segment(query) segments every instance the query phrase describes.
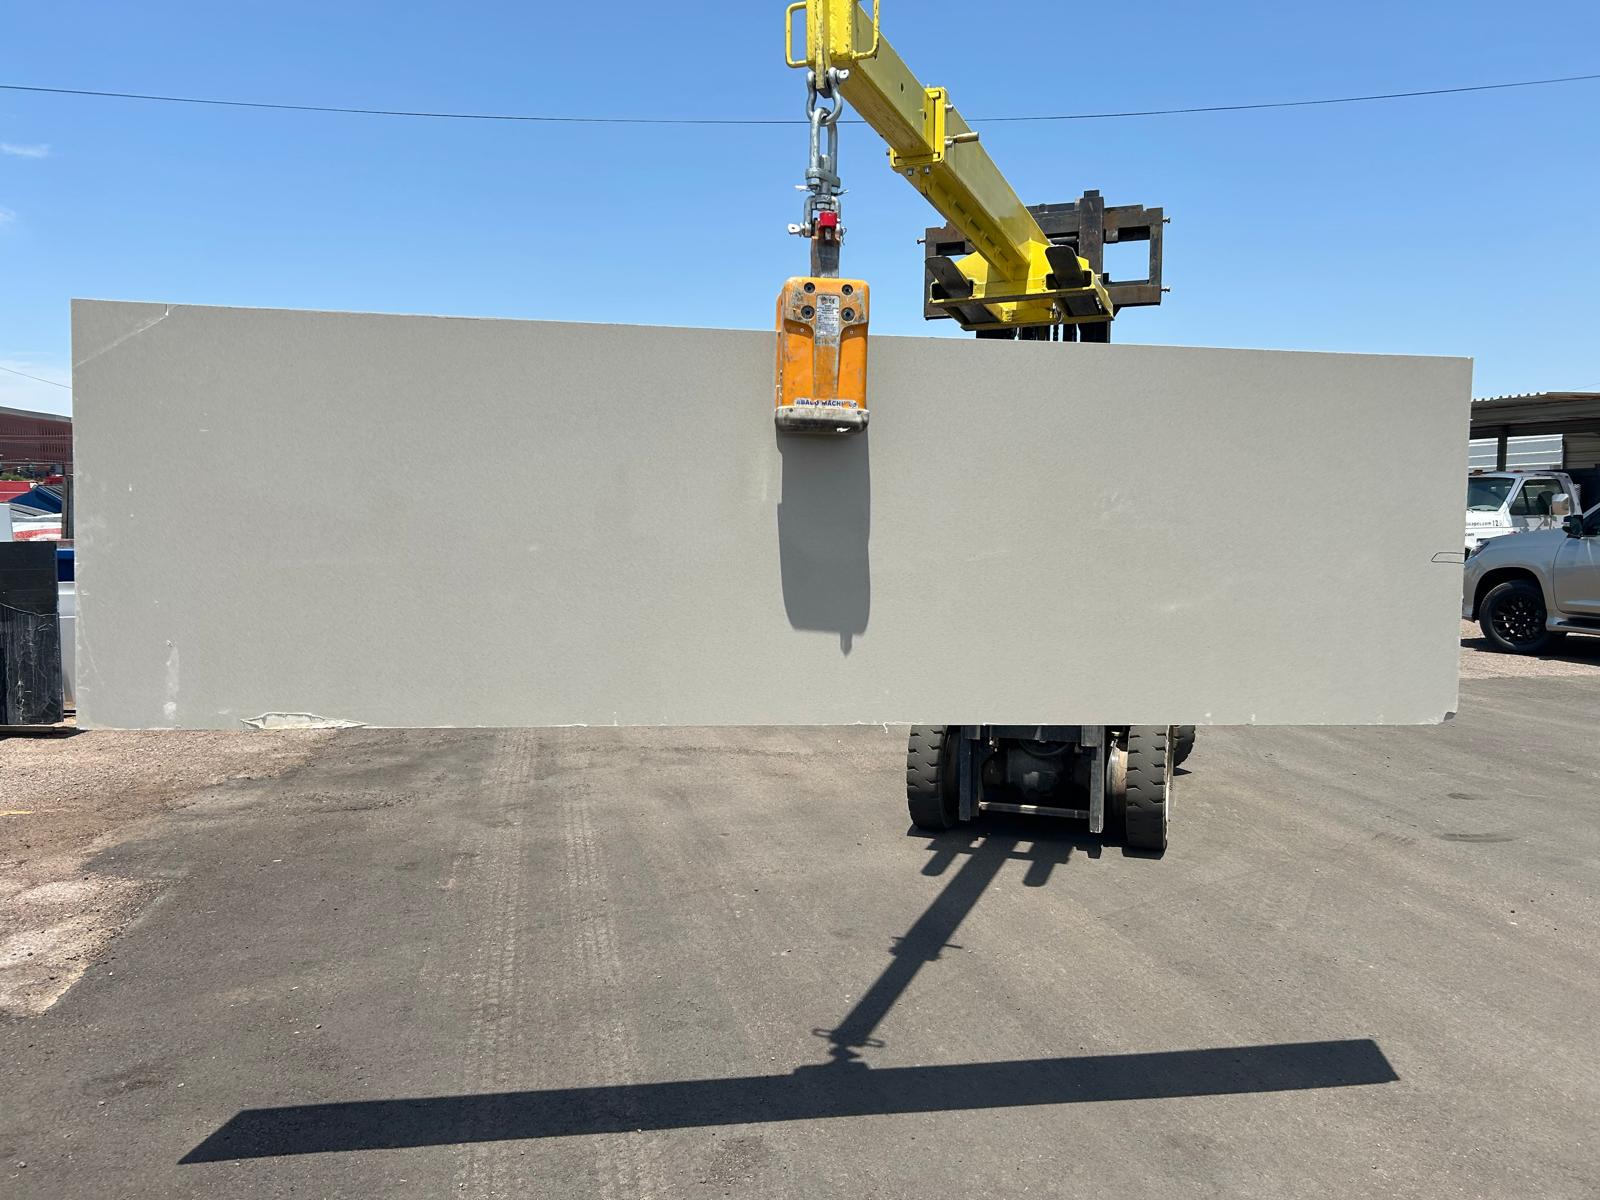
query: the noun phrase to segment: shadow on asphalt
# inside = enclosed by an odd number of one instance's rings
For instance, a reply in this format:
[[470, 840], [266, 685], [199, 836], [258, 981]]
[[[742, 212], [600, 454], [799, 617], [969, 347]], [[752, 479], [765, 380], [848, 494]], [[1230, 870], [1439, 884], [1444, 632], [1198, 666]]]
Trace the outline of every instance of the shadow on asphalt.
[[785, 1075], [281, 1107], [240, 1112], [182, 1159], [185, 1164], [339, 1151], [410, 1148], [467, 1143], [872, 1115], [974, 1110], [1055, 1104], [1269, 1092], [1391, 1083], [1399, 1078], [1373, 1040], [1354, 1040], [925, 1067], [870, 1068], [857, 1062], [804, 1067]]
[[1076, 849], [1098, 858], [1101, 843], [1058, 823], [987, 819], [957, 831], [926, 838], [931, 853], [922, 873], [940, 877], [960, 863], [932, 904], [889, 950], [890, 963], [836, 1027], [812, 1032], [828, 1042], [830, 1062], [799, 1067], [789, 1074], [482, 1094], [300, 1105], [240, 1111], [180, 1160], [187, 1164], [292, 1155], [873, 1115], [972, 1110], [1105, 1101], [1287, 1091], [1391, 1083], [1399, 1078], [1377, 1044], [1368, 1039], [916, 1067], [872, 1068], [859, 1053], [882, 1045], [873, 1034], [925, 965], [937, 961], [977, 901], [1007, 863], [1025, 862], [1024, 884], [1042, 887]]
[[1465, 649], [1514, 661], [1521, 659], [1544, 662], [1577, 663], [1600, 665], [1600, 636], [1577, 634], [1567, 636], [1551, 649], [1541, 653], [1528, 655], [1507, 653], [1494, 646], [1484, 637], [1462, 637], [1461, 646]]

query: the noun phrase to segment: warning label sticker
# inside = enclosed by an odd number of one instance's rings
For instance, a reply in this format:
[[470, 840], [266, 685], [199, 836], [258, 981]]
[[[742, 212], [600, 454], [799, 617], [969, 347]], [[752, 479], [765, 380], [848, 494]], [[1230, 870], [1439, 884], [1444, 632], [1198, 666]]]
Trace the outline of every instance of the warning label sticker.
[[837, 343], [840, 336], [840, 297], [836, 295], [824, 294], [817, 297], [816, 340], [823, 343]]

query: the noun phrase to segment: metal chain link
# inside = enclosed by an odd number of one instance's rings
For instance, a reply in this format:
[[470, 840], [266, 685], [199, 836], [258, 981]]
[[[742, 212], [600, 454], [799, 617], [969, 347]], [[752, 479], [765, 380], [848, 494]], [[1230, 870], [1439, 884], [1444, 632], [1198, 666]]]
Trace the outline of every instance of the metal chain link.
[[820, 85], [816, 71], [808, 69], [806, 111], [809, 128], [809, 156], [802, 189], [807, 192], [801, 225], [790, 225], [790, 233], [808, 237], [815, 235], [817, 216], [823, 212], [839, 212], [838, 198], [844, 191], [838, 171], [838, 123], [844, 107], [836, 86], [847, 77], [848, 72], [830, 68]]

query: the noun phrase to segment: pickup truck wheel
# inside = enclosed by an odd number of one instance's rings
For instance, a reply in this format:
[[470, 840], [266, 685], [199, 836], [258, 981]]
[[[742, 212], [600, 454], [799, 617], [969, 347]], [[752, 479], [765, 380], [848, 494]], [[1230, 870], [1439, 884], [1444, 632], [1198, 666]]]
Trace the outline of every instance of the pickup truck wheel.
[[1511, 580], [1491, 588], [1480, 605], [1480, 627], [1487, 640], [1499, 650], [1511, 653], [1532, 654], [1543, 652], [1556, 643], [1559, 637], [1546, 629], [1547, 610], [1542, 591], [1537, 585], [1525, 580]]
[[1196, 739], [1196, 727], [1192, 725], [1181, 725], [1173, 727], [1172, 739], [1174, 767], [1181, 766], [1188, 758], [1192, 752]]
[[959, 799], [957, 791], [956, 766], [957, 743], [951, 726], [913, 726], [909, 734], [907, 757], [907, 799], [910, 819], [917, 828], [932, 832], [948, 831], [959, 823]]
[[1169, 741], [1169, 728], [1157, 726], [1132, 726], [1128, 733], [1126, 757], [1126, 798], [1121, 807], [1127, 846], [1143, 850], [1164, 851], [1168, 843], [1168, 817], [1175, 759]]

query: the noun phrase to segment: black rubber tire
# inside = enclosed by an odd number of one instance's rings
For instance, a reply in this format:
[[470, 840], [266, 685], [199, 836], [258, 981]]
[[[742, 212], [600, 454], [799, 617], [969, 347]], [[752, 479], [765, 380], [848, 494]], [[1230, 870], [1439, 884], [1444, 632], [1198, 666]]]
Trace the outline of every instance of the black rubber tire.
[[1151, 726], [1134, 726], [1129, 729], [1127, 748], [1126, 799], [1121, 809], [1126, 844], [1132, 848], [1161, 852], [1168, 847], [1168, 819], [1174, 762], [1169, 743], [1169, 727]]
[[1181, 725], [1173, 727], [1173, 762], [1175, 767], [1180, 766], [1188, 759], [1194, 748], [1196, 737], [1196, 727], [1192, 725]]
[[1558, 636], [1545, 628], [1548, 613], [1543, 594], [1539, 586], [1527, 580], [1511, 580], [1495, 586], [1484, 597], [1480, 606], [1480, 628], [1491, 645], [1504, 652], [1519, 654], [1538, 654], [1551, 648], [1558, 640]]
[[917, 828], [932, 832], [944, 832], [959, 824], [959, 801], [955, 769], [956, 745], [952, 726], [913, 726], [909, 734], [907, 758], [907, 800], [910, 819]]

